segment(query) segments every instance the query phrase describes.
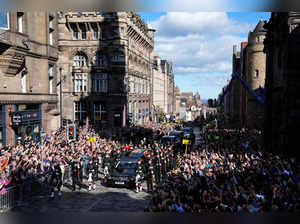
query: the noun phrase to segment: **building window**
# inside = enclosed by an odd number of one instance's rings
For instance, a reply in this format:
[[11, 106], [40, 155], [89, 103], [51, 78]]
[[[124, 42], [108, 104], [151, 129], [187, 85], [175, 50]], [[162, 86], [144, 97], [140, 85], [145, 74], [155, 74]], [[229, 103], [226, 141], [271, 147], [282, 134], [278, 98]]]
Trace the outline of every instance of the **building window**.
[[23, 31], [23, 17], [24, 13], [22, 12], [17, 12], [17, 26], [18, 32], [22, 33]]
[[53, 94], [53, 65], [49, 65], [48, 71], [49, 85], [49, 94]]
[[87, 36], [86, 31], [82, 31], [81, 35], [82, 33], [82, 40], [86, 40], [87, 38]]
[[98, 52], [96, 56], [94, 56], [92, 64], [94, 66], [101, 66], [99, 67], [103, 66], [106, 66], [107, 64], [107, 57], [101, 53]]
[[72, 39], [74, 40], [78, 40], [78, 31], [74, 31], [73, 29], [72, 34]]
[[54, 18], [51, 16], [49, 16], [49, 44], [52, 45], [53, 45], [53, 35], [54, 31], [53, 26], [53, 22]]
[[93, 30], [93, 40], [98, 40], [98, 30]]
[[74, 61], [73, 66], [78, 67], [83, 67], [87, 66], [87, 57], [86, 55], [82, 53], [78, 53], [78, 54], [74, 56]]
[[138, 91], [137, 89], [139, 95], [141, 92], [141, 85], [140, 80], [139, 78], [137, 82], [138, 82], [137, 86], [138, 84]]
[[74, 113], [75, 121], [79, 122], [80, 121], [81, 121], [85, 122], [87, 115], [87, 106], [85, 102], [74, 102]]
[[87, 75], [85, 74], [75, 74], [75, 78], [74, 82], [75, 88], [75, 92], [87, 92], [87, 88], [88, 82]]
[[22, 73], [21, 76], [21, 87], [22, 93], [26, 93], [26, 75], [27, 77], [26, 73]]
[[107, 113], [106, 109], [104, 105], [100, 103], [94, 103], [94, 121], [97, 122], [105, 122], [107, 119]]
[[93, 85], [93, 91], [97, 93], [107, 93], [108, 91], [108, 78], [107, 74], [94, 74], [93, 77], [93, 82], [92, 87]]
[[136, 79], [135, 77], [133, 81], [134, 89], [133, 87], [133, 91], [135, 94], [137, 90], [137, 86]]
[[112, 62], [124, 62], [125, 60], [125, 55], [121, 52], [120, 54], [116, 54], [112, 56]]
[[256, 43], [260, 43], [259, 42], [260, 39], [258, 35], [256, 38]]
[[7, 12], [0, 12], [0, 28], [3, 29], [9, 29], [9, 13]]
[[259, 70], [255, 70], [255, 78], [258, 78], [259, 76]]
[[145, 91], [145, 80], [143, 80], [142, 91], [143, 94], [147, 93]]

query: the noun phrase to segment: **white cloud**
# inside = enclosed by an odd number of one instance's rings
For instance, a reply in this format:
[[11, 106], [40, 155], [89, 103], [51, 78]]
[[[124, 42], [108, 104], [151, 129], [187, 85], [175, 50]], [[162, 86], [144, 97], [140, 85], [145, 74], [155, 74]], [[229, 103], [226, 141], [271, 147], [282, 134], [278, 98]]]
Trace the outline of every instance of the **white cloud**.
[[191, 34], [193, 33], [210, 35], [215, 34], [224, 34], [241, 33], [248, 32], [251, 26], [249, 24], [245, 23], [240, 24], [234, 21], [230, 20], [225, 12], [169, 12], [150, 24], [154, 29], [157, 29], [158, 36], [184, 36], [187, 34]]
[[[177, 76], [182, 76], [197, 77], [197, 79], [190, 79], [190, 86], [209, 84], [213, 85], [217, 88], [222, 88], [221, 84], [225, 85], [227, 79], [231, 72], [232, 62], [232, 49], [234, 44], [238, 44], [246, 39], [237, 34], [247, 34], [251, 28], [250, 24], [236, 22], [231, 20], [226, 13], [192, 12], [171, 12], [162, 16], [151, 24], [157, 30], [155, 40], [155, 53], [165, 59], [173, 61], [175, 74]], [[186, 80], [183, 85], [188, 85]], [[178, 83], [180, 88], [181, 83]], [[216, 76], [215, 74], [222, 74]]]

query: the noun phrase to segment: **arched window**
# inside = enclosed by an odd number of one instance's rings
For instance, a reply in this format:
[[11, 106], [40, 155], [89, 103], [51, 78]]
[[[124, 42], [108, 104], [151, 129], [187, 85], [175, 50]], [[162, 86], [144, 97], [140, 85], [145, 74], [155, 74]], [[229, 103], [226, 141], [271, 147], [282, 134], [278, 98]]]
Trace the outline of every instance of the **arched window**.
[[106, 55], [103, 54], [99, 52], [96, 54], [97, 55], [93, 57], [93, 61], [92, 65], [95, 66], [106, 66], [107, 64], [107, 59]]
[[74, 66], [79, 67], [83, 67], [87, 66], [87, 56], [82, 52], [78, 52], [74, 57], [73, 67]]

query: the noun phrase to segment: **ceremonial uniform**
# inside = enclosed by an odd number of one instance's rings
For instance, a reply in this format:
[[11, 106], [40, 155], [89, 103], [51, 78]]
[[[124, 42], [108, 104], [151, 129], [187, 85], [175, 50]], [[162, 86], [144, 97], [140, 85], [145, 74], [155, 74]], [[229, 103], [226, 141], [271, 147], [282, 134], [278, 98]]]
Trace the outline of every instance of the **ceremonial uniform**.
[[89, 191], [93, 189], [94, 191], [96, 188], [96, 182], [98, 178], [98, 165], [97, 160], [90, 160], [90, 161], [87, 166], [88, 180]]
[[161, 165], [159, 155], [157, 155], [154, 159], [153, 163], [155, 178], [155, 182], [156, 184], [160, 183], [161, 173]]
[[137, 193], [142, 191], [142, 180], [144, 176], [144, 168], [140, 161], [139, 161], [138, 165], [137, 165], [135, 173], [136, 173], [136, 191]]
[[152, 162], [150, 159], [146, 165], [146, 174], [147, 188], [147, 192], [152, 192], [153, 190], [153, 184], [154, 186], [153, 182], [154, 178], [153, 179], [154, 174], [154, 170], [153, 167]]
[[50, 167], [50, 176], [49, 183], [51, 191], [51, 193], [50, 197], [53, 198], [54, 198], [54, 189], [57, 188], [59, 196], [61, 196], [62, 178], [62, 172], [60, 166], [57, 164], [53, 165], [55, 166]]
[[73, 161], [71, 167], [72, 165], [72, 191], [75, 191], [76, 189], [76, 185], [80, 186], [79, 187], [79, 191], [81, 189], [81, 185], [80, 170], [80, 166], [79, 162], [77, 162]]
[[107, 181], [107, 179], [111, 171], [112, 162], [110, 157], [108, 156], [110, 155], [106, 155], [106, 157], [104, 159], [103, 164], [104, 172], [104, 176], [103, 183], [106, 183]]

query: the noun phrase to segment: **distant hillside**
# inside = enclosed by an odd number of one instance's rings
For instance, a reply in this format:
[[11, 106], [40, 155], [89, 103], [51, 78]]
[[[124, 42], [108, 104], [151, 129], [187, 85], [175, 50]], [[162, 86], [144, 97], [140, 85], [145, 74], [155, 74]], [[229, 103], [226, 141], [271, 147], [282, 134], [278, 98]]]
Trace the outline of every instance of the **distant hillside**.
[[207, 103], [208, 101], [208, 99], [201, 99], [202, 104], [203, 103]]

